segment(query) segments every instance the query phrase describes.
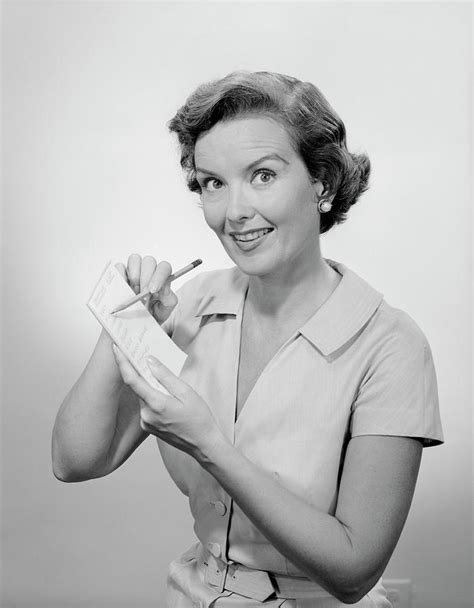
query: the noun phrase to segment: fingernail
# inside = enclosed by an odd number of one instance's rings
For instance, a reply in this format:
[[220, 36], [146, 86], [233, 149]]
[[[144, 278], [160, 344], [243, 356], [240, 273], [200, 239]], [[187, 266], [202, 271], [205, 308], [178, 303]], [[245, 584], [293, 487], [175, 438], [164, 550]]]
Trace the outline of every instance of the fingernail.
[[158, 362], [156, 358], [152, 356], [148, 356], [147, 359], [147, 363], [151, 366], [157, 367]]

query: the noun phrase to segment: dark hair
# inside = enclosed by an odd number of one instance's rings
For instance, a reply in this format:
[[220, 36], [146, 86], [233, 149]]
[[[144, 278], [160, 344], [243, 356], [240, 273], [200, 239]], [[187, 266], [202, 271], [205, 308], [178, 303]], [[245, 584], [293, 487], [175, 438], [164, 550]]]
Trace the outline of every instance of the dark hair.
[[370, 164], [368, 156], [364, 154], [352, 154], [347, 150], [345, 125], [315, 85], [286, 75], [270, 72], [235, 71], [220, 79], [200, 85], [188, 98], [168, 124], [169, 130], [177, 134], [181, 150], [181, 165], [187, 174], [187, 184], [190, 191], [202, 193], [195, 174], [194, 151], [198, 136], [219, 122], [248, 114], [266, 114], [282, 123], [288, 131], [295, 149], [301, 156], [311, 177], [324, 183], [329, 195], [333, 196], [333, 205], [331, 211], [321, 214], [320, 234], [328, 231], [334, 224], [343, 222], [350, 207], [368, 187]]

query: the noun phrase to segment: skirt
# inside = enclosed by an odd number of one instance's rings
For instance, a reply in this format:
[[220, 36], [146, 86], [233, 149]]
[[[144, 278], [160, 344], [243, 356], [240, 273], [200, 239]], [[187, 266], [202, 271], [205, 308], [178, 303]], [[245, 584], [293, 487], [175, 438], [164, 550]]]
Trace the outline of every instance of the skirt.
[[350, 605], [357, 608], [393, 608], [381, 583], [381, 579], [367, 595], [355, 604], [346, 604], [326, 592], [323, 598], [320, 592], [313, 597], [297, 598], [276, 598], [272, 596], [264, 600], [253, 599], [239, 593], [225, 589], [221, 590], [206, 582], [206, 567], [203, 563], [202, 554], [204, 550], [201, 543], [196, 543], [178, 558], [172, 561], [169, 567], [167, 582], [166, 604], [167, 608], [299, 608], [342, 608]]

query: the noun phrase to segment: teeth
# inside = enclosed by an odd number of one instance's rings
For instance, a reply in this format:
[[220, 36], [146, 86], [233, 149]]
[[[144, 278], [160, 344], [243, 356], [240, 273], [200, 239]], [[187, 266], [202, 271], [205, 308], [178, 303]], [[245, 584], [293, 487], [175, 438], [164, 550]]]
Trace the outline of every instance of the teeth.
[[241, 235], [235, 234], [233, 235], [234, 239], [238, 240], [239, 241], [250, 241], [260, 237], [266, 234], [272, 230], [268, 228], [260, 230]]

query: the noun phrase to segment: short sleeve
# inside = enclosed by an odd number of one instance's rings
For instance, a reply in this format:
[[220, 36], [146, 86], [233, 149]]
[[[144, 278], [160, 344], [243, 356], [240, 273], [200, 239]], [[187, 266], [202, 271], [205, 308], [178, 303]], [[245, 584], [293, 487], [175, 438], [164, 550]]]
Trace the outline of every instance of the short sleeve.
[[407, 316], [409, 321], [399, 322], [393, 332], [377, 348], [352, 407], [350, 426], [351, 436], [372, 435], [388, 435], [412, 437], [421, 439], [424, 447], [439, 445], [444, 442], [440, 416], [436, 372], [430, 347], [424, 335], [415, 323]]

